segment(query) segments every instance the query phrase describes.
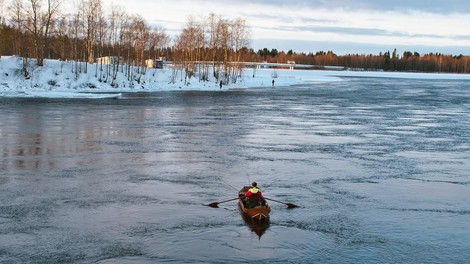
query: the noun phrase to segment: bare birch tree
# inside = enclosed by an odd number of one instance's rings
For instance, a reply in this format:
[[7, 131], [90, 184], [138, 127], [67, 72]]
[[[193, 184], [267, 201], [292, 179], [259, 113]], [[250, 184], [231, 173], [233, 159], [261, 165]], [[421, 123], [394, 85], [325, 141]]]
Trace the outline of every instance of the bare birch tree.
[[56, 51], [57, 52], [59, 53], [59, 57], [62, 61], [66, 60], [68, 56], [67, 52], [70, 48], [69, 37], [67, 34], [68, 28], [68, 22], [69, 22], [66, 17], [67, 16], [62, 16], [58, 22], [57, 28], [57, 32], [58, 40], [53, 44]]
[[[229, 24], [227, 20], [221, 19], [218, 24], [217, 30], [218, 36], [217, 48], [218, 52], [217, 59], [220, 65], [222, 65], [222, 69], [219, 67], [216, 78], [217, 78], [217, 81], [223, 81], [224, 84], [228, 84], [229, 80], [229, 49], [231, 46], [231, 32], [229, 28]], [[221, 70], [223, 75], [221, 78], [220, 74]]]
[[44, 43], [41, 60], [38, 64], [42, 66], [44, 58], [46, 58], [50, 57], [49, 55], [50, 49], [49, 51], [51, 41], [50, 38], [54, 24], [54, 23], [57, 19], [57, 15], [59, 14], [59, 8], [62, 3], [62, 0], [47, 0], [47, 8], [44, 14], [42, 15], [43, 19], [42, 23], [43, 23], [42, 27], [44, 28], [42, 37], [43, 39], [43, 45]]
[[10, 5], [9, 8], [10, 15], [11, 19], [11, 23], [14, 29], [15, 29], [13, 33], [13, 53], [19, 56], [24, 56], [26, 55], [22, 52], [23, 50], [23, 43], [22, 39], [24, 31], [24, 22], [23, 18], [24, 16], [24, 12], [23, 1], [21, 0], [13, 0]]
[[151, 29], [150, 36], [150, 41], [151, 49], [153, 49], [154, 50], [153, 59], [157, 59], [159, 57], [164, 56], [163, 51], [169, 44], [170, 42], [170, 37], [162, 27], [155, 27]]
[[0, 58], [1, 58], [3, 51], [3, 43], [7, 42], [6, 41], [3, 34], [1, 34], [5, 25], [4, 10], [4, 1], [2, 0], [0, 0]]
[[217, 62], [216, 64], [217, 57], [218, 45], [220, 34], [219, 36], [218, 30], [221, 19], [220, 16], [218, 16], [213, 13], [211, 13], [208, 18], [208, 24], [209, 40], [209, 44], [208, 48], [211, 55], [210, 54], [210, 59], [212, 63], [212, 69], [214, 77], [216, 77], [216, 78], [218, 82], [218, 70], [216, 70], [216, 66], [219, 67]]
[[1, 27], [6, 24], [5, 23], [6, 20], [4, 16], [4, 0], [0, 0], [0, 27]]
[[246, 50], [246, 48], [249, 44], [249, 31], [245, 20], [240, 18], [233, 20], [228, 20], [214, 14], [211, 14], [206, 18], [197, 21], [194, 17], [189, 17], [187, 22], [181, 33], [178, 37], [174, 48], [175, 52], [176, 64], [184, 68], [186, 73], [185, 81], [193, 75], [194, 69], [198, 69], [200, 81], [207, 81], [209, 73], [209, 65], [211, 64], [214, 77], [217, 83], [222, 82], [226, 84], [231, 80], [235, 83], [242, 72], [239, 64], [241, 57], [242, 50]]
[[195, 63], [200, 63], [199, 60], [201, 60], [200, 54], [202, 49], [204, 49], [204, 31], [201, 22], [196, 21], [194, 17], [188, 17], [188, 21], [186, 25], [178, 39], [178, 45], [182, 52], [182, 65], [185, 71], [185, 83], [187, 84], [190, 78], [194, 75], [195, 67]]
[[111, 84], [114, 88], [117, 85], [115, 81], [116, 81], [117, 75], [119, 71], [120, 64], [124, 62], [121, 59], [123, 55], [123, 35], [125, 24], [127, 19], [127, 15], [125, 11], [121, 7], [117, 6], [112, 6], [111, 12], [109, 18], [109, 28], [110, 26], [109, 42], [112, 48], [109, 55], [114, 55], [117, 59], [113, 61], [112, 74], [112, 80]]
[[[104, 13], [102, 10], [98, 12], [97, 16], [97, 20], [96, 27], [97, 25], [96, 38], [96, 57], [103, 57], [104, 55], [104, 48], [106, 44], [107, 37], [108, 31], [108, 24], [104, 15]], [[96, 71], [95, 76], [99, 75], [98, 74], [98, 66], [100, 71], [99, 81], [103, 81], [104, 78], [105, 80], [107, 75], [104, 71], [103, 68], [103, 64], [98, 65], [97, 63], [96, 66]], [[109, 69], [109, 63], [106, 64], [106, 68]]]
[[42, 55], [41, 49], [42, 45], [42, 39], [41, 34], [42, 36], [40, 21], [41, 16], [40, 12], [41, 6], [40, 7], [41, 1], [39, 0], [28, 0], [28, 2], [24, 8], [25, 12], [26, 20], [25, 26], [33, 38], [33, 45], [34, 51], [33, 49], [34, 55], [32, 56], [36, 56], [38, 60], [36, 64], [41, 65], [40, 62]]
[[24, 7], [27, 22], [26, 25], [27, 30], [32, 34], [34, 51], [38, 66], [43, 66], [44, 58], [48, 55], [50, 42], [50, 37], [51, 31], [56, 14], [57, 16], [59, 5], [60, 7], [61, 1], [59, 0], [46, 0], [46, 8], [43, 7], [43, 0], [28, 0]]
[[102, 4], [102, 0], [81, 0], [80, 5], [80, 9], [83, 10], [84, 17], [85, 19], [84, 24], [86, 32], [86, 38], [85, 40], [87, 60], [89, 63], [93, 63], [95, 60], [95, 48], [98, 32], [97, 34], [98, 28], [98, 23], [100, 19], [103, 15]]
[[73, 14], [69, 22], [68, 33], [72, 38], [71, 48], [71, 52], [70, 56], [73, 61], [74, 65], [71, 71], [75, 73], [75, 78], [77, 79], [82, 70], [80, 61], [84, 58], [85, 51], [83, 48], [84, 45], [82, 45], [84, 38], [84, 31], [83, 14], [79, 8], [77, 13]]
[[234, 70], [232, 77], [235, 84], [238, 78], [241, 74], [242, 68], [240, 64], [241, 59], [242, 51], [250, 45], [250, 32], [245, 20], [241, 18], [236, 18], [232, 23], [232, 32], [234, 40], [234, 44], [233, 48], [236, 54], [234, 62], [236, 63], [233, 68]]
[[145, 58], [145, 51], [149, 49], [150, 41], [150, 26], [146, 22], [141, 16], [136, 15], [132, 18], [131, 31], [132, 44], [135, 52], [135, 59], [134, 64], [137, 68], [138, 76], [136, 80], [139, 84], [143, 73], [144, 75], [146, 71]]

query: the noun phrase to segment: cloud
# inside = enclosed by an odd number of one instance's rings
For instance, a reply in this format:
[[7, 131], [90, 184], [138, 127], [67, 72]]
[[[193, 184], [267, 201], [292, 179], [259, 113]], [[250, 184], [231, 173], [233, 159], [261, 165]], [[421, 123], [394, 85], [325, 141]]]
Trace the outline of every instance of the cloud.
[[[305, 40], [303, 41], [314, 40], [329, 42], [334, 41], [356, 43], [365, 43], [381, 45], [385, 43], [395, 45], [445, 46], [464, 47], [470, 45], [467, 26], [470, 22], [470, 14], [457, 13], [445, 14], [427, 13], [422, 11], [412, 10], [407, 12], [395, 11], [385, 11], [375, 10], [371, 12], [364, 9], [352, 10], [347, 10], [343, 8], [332, 9], [318, 8], [304, 8], [296, 11], [291, 9], [275, 7], [268, 9], [267, 7], [263, 10], [256, 9], [261, 15], [251, 12], [249, 17], [260, 17], [252, 26], [256, 37], [265, 39], [275, 35], [280, 39]], [[264, 16], [266, 9], [271, 12], [268, 16]], [[295, 16], [291, 15], [295, 11]]]
[[294, 41], [290, 40], [268, 39], [256, 39], [253, 44], [253, 49], [256, 50], [266, 48], [270, 49], [275, 48], [279, 50], [287, 51], [291, 49], [296, 52], [315, 53], [318, 51], [328, 51], [330, 50], [339, 55], [352, 54], [370, 54], [377, 55], [388, 51], [391, 52], [396, 48], [399, 55], [406, 51], [417, 52], [421, 54], [431, 53], [454, 54], [452, 55], [466, 54], [470, 54], [470, 47], [452, 46], [419, 45], [392, 44], [386, 43], [371, 43], [332, 41], [299, 40]]
[[[237, 2], [241, 5], [251, 3], [265, 6], [282, 7], [304, 7], [316, 9], [320, 8], [331, 9], [341, 8], [347, 10], [368, 10], [391, 11], [419, 11], [435, 13], [466, 13], [470, 12], [470, 6], [467, 0], [452, 0], [448, 1], [436, 0], [396, 0], [392, 1], [388, 0], [357, 0], [353, 1], [349, 0], [298, 0], [294, 1], [278, 0], [240, 0]], [[227, 3], [231, 3], [231, 0], [201, 0], [195, 2], [211, 2], [218, 3], [222, 2]]]
[[[452, 0], [448, 1], [436, 0], [391, 0], [298, 0], [294, 1], [278, 0], [171, 0], [137, 0], [133, 1], [123, 0], [113, 0], [114, 3], [124, 6], [128, 12], [142, 14], [151, 24], [159, 24], [168, 30], [172, 37], [180, 33], [190, 15], [197, 17], [206, 17], [212, 12], [227, 18], [233, 18], [240, 17], [245, 18], [252, 31], [253, 43], [259, 43], [260, 38], [273, 40], [274, 35], [280, 46], [289, 43], [295, 44], [314, 41], [318, 44], [323, 42], [338, 47], [350, 48], [352, 53], [364, 46], [374, 47], [379, 46], [454, 47], [461, 47], [464, 53], [470, 45], [468, 26], [470, 22], [470, 7], [465, 0]], [[110, 4], [112, 0], [105, 0], [105, 4]]]

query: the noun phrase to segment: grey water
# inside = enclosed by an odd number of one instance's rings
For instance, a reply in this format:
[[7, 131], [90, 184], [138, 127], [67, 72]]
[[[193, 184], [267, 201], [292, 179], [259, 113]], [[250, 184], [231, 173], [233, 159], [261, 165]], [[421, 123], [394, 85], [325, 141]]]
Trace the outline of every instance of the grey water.
[[[125, 93], [122, 100], [0, 99], [0, 263], [235, 263], [256, 261], [260, 263], [468, 263], [470, 257], [470, 82], [455, 80], [410, 80], [378, 78], [343, 78], [340, 82], [284, 87], [208, 92]], [[235, 201], [220, 204], [218, 209], [204, 205], [237, 197], [237, 190], [251, 181], [257, 181], [266, 197], [282, 202], [295, 203], [299, 208], [289, 209], [283, 204], [271, 201], [272, 211], [269, 223], [259, 235], [254, 227], [243, 220]]]

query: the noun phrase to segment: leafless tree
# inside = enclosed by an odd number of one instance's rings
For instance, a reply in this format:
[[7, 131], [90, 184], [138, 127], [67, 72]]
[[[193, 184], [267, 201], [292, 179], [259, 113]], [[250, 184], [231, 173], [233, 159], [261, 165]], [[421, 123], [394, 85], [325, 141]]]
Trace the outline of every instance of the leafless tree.
[[[44, 43], [40, 65], [43, 65], [43, 62], [44, 58], [50, 57], [48, 53], [51, 51], [49, 50], [51, 41], [50, 38], [54, 24], [55, 23], [57, 19], [57, 15], [59, 14], [59, 8], [62, 3], [62, 0], [47, 0], [47, 7], [45, 13], [41, 16], [43, 16], [43, 29], [44, 27], [43, 36], [43, 43]], [[32, 1], [34, 0], [29, 0]]]
[[220, 35], [218, 30], [221, 19], [221, 17], [216, 15], [213, 13], [211, 13], [208, 18], [208, 22], [209, 41], [208, 39], [209, 46], [208, 46], [211, 56], [210, 54], [210, 59], [212, 63], [212, 69], [214, 77], [216, 77], [218, 82], [218, 76], [216, 68], [216, 64], [218, 68], [218, 63], [216, 63], [217, 57], [218, 46]]
[[4, 9], [4, 0], [0, 0], [0, 27], [4, 25], [5, 24]]
[[67, 34], [68, 26], [68, 21], [66, 17], [67, 16], [62, 16], [57, 22], [57, 37], [58, 37], [56, 41], [53, 45], [54, 49], [59, 53], [60, 59], [62, 61], [66, 60], [68, 55], [67, 51], [70, 47], [69, 42], [69, 38]]
[[83, 14], [78, 7], [78, 12], [72, 15], [69, 21], [68, 34], [72, 39], [71, 47], [72, 45], [70, 56], [73, 61], [74, 65], [71, 70], [75, 73], [75, 78], [77, 79], [82, 70], [81, 64], [80, 62], [85, 58], [84, 54], [86, 53], [82, 45], [85, 35], [83, 19]]
[[153, 57], [155, 59], [158, 57], [164, 56], [163, 51], [170, 43], [170, 37], [162, 27], [156, 27], [152, 28], [151, 32], [151, 36], [150, 40], [151, 44], [155, 51], [155, 53]]
[[201, 57], [200, 58], [201, 52], [205, 47], [204, 34], [203, 28], [201, 23], [197, 21], [194, 17], [188, 17], [187, 23], [185, 27], [180, 35], [176, 44], [181, 53], [180, 62], [185, 71], [185, 83], [189, 82], [189, 80], [194, 74], [196, 63], [200, 63]]
[[14, 54], [21, 56], [25, 56], [22, 51], [23, 51], [23, 43], [22, 39], [24, 35], [24, 19], [23, 21], [24, 13], [24, 9], [22, 0], [13, 0], [10, 5], [9, 8], [11, 24], [15, 30], [12, 37], [13, 39], [13, 50]]
[[135, 59], [134, 64], [137, 68], [138, 76], [136, 80], [139, 84], [141, 79], [142, 75], [146, 73], [145, 56], [145, 51], [149, 49], [150, 43], [150, 26], [146, 22], [141, 16], [136, 15], [132, 17], [131, 30], [131, 35], [133, 48], [135, 52]]
[[117, 59], [112, 62], [112, 73], [111, 71], [112, 80], [111, 84], [113, 87], [116, 86], [116, 80], [120, 65], [124, 61], [120, 61], [123, 56], [123, 33], [126, 26], [127, 16], [126, 12], [119, 6], [112, 6], [111, 11], [109, 18], [109, 31], [110, 31], [108, 35], [109, 39], [109, 43], [112, 47], [109, 51], [109, 56], [114, 55]]
[[[108, 28], [108, 24], [104, 15], [103, 11], [97, 13], [97, 15], [98, 15], [96, 24], [97, 28], [96, 33], [96, 57], [103, 57], [104, 55], [104, 48], [106, 44], [107, 36], [109, 32]], [[99, 80], [102, 81], [107, 79], [107, 74], [103, 69], [103, 64], [98, 65], [97, 63], [96, 65], [96, 69], [95, 76], [98, 77], [98, 68], [99, 66], [100, 73]], [[109, 62], [105, 68], [109, 69]]]
[[26, 26], [27, 30], [32, 34], [33, 38], [33, 44], [35, 55], [37, 58], [37, 65], [41, 65], [42, 61], [41, 61], [43, 54], [41, 51], [42, 45], [42, 35], [41, 20], [40, 22], [41, 16], [40, 12], [41, 6], [41, 0], [29, 0], [26, 9], [25, 7], [27, 19]]
[[[216, 48], [218, 52], [217, 57], [219, 64], [222, 64], [222, 69], [218, 68], [216, 77], [218, 81], [222, 81], [226, 84], [228, 84], [229, 78], [229, 54], [231, 46], [231, 33], [228, 21], [224, 19], [219, 21], [217, 26], [218, 40]], [[219, 76], [222, 71], [223, 76]]]
[[58, 0], [46, 0], [46, 8], [43, 7], [43, 0], [28, 0], [26, 4], [23, 7], [25, 12], [24, 13], [26, 16], [26, 28], [33, 37], [33, 43], [34, 51], [38, 66], [43, 66], [44, 58], [48, 55], [50, 43], [50, 36], [54, 20], [58, 12], [59, 7], [62, 1]]
[[249, 45], [249, 31], [244, 19], [239, 18], [234, 20], [228, 20], [214, 14], [211, 14], [206, 18], [197, 21], [194, 17], [189, 17], [187, 22], [181, 33], [178, 37], [174, 47], [177, 64], [184, 68], [186, 73], [185, 79], [190, 78], [193, 74], [195, 67], [197, 67], [199, 74], [199, 81], [208, 80], [209, 64], [212, 64], [212, 69], [216, 82], [221, 82], [228, 83], [231, 77], [233, 82], [237, 82], [237, 78], [241, 73], [241, 67], [237, 64], [241, 59], [241, 53], [244, 48]]
[[87, 61], [92, 64], [95, 60], [95, 51], [94, 51], [96, 43], [98, 32], [98, 27], [100, 19], [103, 15], [102, 0], [81, 0], [80, 4], [80, 8], [83, 12], [84, 18], [84, 24], [86, 33], [85, 46], [86, 44]]
[[97, 32], [96, 36], [97, 48], [97, 57], [101, 57], [104, 56], [104, 49], [108, 37], [107, 37], [109, 33], [108, 22], [107, 22], [103, 12], [99, 12], [97, 19]]
[[[4, 1], [2, 0], [0, 0], [0, 33], [2, 33], [3, 29], [5, 25], [4, 12], [3, 13], [4, 5]], [[2, 47], [4, 45], [1, 45], [5, 42], [3, 34], [0, 35], [0, 60], [3, 52]]]
[[233, 48], [235, 52], [235, 58], [233, 62], [235, 62], [234, 67], [233, 66], [234, 71], [232, 76], [234, 84], [236, 82], [238, 77], [241, 76], [241, 72], [242, 68], [239, 64], [241, 60], [242, 50], [250, 45], [250, 32], [245, 20], [241, 18], [236, 18], [232, 23], [232, 28], [233, 44], [234, 44]]

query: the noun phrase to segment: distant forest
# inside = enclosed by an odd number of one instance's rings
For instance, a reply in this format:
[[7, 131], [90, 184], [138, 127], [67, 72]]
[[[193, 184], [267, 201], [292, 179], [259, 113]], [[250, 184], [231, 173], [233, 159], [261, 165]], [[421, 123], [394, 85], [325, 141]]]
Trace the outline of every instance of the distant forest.
[[321, 51], [314, 53], [297, 53], [290, 50], [288, 52], [263, 49], [252, 55], [256, 60], [261, 58], [269, 62], [281, 62], [294, 61], [299, 64], [326, 66], [339, 66], [349, 68], [353, 70], [374, 70], [393, 71], [416, 72], [433, 72], [456, 73], [470, 73], [470, 57], [461, 55], [457, 56], [435, 53], [424, 54], [422, 55], [416, 52], [406, 51], [402, 55], [397, 54], [396, 48], [393, 52], [388, 51], [375, 55], [371, 54], [367, 55], [362, 54], [337, 55], [332, 51], [325, 52]]
[[163, 28], [153, 27], [139, 15], [128, 14], [125, 10], [114, 5], [109, 12], [105, 12], [102, 0], [79, 0], [74, 14], [61, 14], [61, 0], [13, 0], [5, 7], [4, 0], [0, 0], [0, 55], [16, 55], [23, 58], [35, 58], [36, 64], [42, 66], [44, 59], [55, 59], [93, 63], [100, 57], [111, 56], [122, 58], [119, 63], [144, 67], [147, 60], [162, 57], [172, 61], [188, 74], [192, 74], [195, 60], [198, 62], [203, 79], [211, 66], [214, 73], [222, 71], [226, 82], [238, 76], [240, 68], [233, 62], [255, 62], [290, 63], [324, 66], [338, 66], [361, 70], [462, 73], [470, 73], [470, 57], [461, 55], [457, 56], [437, 53], [421, 54], [411, 50], [398, 55], [396, 50], [375, 54], [359, 54], [337, 55], [332, 51], [322, 51], [307, 53], [264, 48], [256, 51], [250, 48], [251, 36], [245, 20], [241, 18], [230, 20], [214, 14], [201, 18], [190, 17], [179, 35], [172, 40]]

